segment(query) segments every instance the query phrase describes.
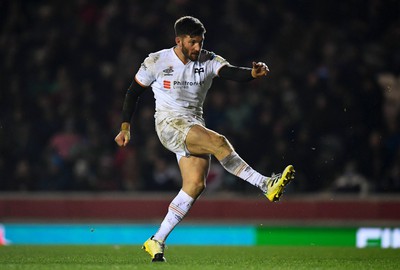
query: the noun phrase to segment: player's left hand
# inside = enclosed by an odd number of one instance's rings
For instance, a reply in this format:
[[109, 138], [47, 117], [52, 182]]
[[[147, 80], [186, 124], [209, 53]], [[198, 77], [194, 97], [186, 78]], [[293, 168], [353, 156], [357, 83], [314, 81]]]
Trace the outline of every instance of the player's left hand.
[[269, 70], [268, 66], [265, 63], [261, 62], [254, 62], [253, 61], [252, 66], [253, 64], [251, 74], [253, 78], [258, 78], [264, 76], [266, 76], [268, 74]]

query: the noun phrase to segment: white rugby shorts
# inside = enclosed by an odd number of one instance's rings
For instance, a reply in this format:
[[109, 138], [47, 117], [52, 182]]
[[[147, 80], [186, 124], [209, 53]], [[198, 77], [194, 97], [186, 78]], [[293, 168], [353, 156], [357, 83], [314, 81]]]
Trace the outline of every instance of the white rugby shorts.
[[194, 115], [189, 115], [177, 113], [165, 112], [156, 112], [155, 117], [155, 128], [160, 141], [164, 147], [176, 154], [179, 163], [180, 158], [184, 156], [186, 157], [190, 156], [190, 154], [185, 143], [187, 135], [192, 126], [197, 125], [205, 126], [204, 119], [198, 116]]

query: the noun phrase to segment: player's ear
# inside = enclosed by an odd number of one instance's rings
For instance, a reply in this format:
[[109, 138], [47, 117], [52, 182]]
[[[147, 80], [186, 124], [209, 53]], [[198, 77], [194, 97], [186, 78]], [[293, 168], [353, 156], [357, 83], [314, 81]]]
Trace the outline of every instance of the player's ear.
[[178, 35], [176, 38], [175, 36], [175, 40], [176, 44], [180, 47], [182, 47], [182, 40]]

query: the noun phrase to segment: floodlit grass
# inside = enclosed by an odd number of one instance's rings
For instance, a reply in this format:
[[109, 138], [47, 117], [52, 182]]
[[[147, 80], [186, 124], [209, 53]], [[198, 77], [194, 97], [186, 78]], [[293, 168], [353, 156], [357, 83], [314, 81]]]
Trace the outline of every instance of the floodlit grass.
[[353, 269], [361, 270], [370, 269], [399, 269], [400, 263], [400, 250], [371, 248], [365, 249], [329, 247], [269, 247], [265, 246], [249, 247], [226, 247], [184, 246], [170, 246], [166, 251], [167, 263], [151, 263], [149, 255], [141, 250], [139, 246], [22, 246], [17, 245], [0, 247], [0, 269], [27, 269], [31, 270], [40, 269], [75, 269], [181, 269], [199, 270], [216, 269], [238, 269], [242, 270], [259, 269]]

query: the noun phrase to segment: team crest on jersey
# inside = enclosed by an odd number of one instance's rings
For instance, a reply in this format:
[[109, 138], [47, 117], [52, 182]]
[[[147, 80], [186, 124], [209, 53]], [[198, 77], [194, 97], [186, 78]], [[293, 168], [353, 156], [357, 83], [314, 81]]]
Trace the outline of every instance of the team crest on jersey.
[[163, 70], [164, 76], [173, 76], [173, 74], [172, 74], [174, 71], [172, 66], [167, 67], [169, 68]]
[[204, 68], [202, 67], [200, 68], [194, 68], [194, 73], [197, 74], [195, 73], [201, 74], [199, 73], [204, 72]]

